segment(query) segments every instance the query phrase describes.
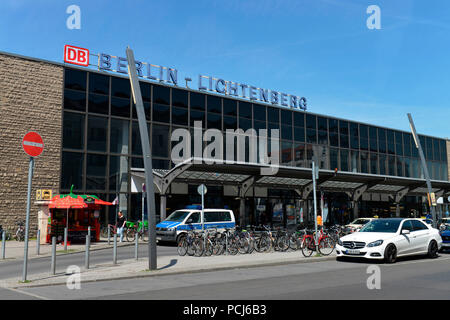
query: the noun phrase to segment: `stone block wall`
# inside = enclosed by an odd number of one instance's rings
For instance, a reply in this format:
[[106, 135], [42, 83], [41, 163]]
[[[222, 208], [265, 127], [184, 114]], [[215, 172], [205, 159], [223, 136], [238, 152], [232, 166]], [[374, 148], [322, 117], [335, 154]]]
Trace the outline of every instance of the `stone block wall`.
[[37, 230], [38, 220], [37, 213], [39, 208], [35, 205], [37, 189], [51, 189], [54, 194], [58, 193], [60, 184], [60, 170], [62, 123], [63, 75], [63, 67], [46, 62], [0, 53], [0, 226], [14, 230], [17, 221], [25, 221], [26, 213], [27, 181], [28, 177], [29, 157], [23, 150], [21, 144], [23, 136], [30, 131], [38, 132], [44, 139], [44, 151], [40, 156], [35, 158], [34, 174], [32, 182], [30, 221], [30, 236], [34, 236]]

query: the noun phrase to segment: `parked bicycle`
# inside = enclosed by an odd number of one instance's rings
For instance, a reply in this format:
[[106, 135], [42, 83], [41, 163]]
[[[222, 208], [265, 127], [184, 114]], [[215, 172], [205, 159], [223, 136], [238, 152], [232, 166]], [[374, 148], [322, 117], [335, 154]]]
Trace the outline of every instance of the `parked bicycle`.
[[15, 233], [15, 237], [16, 241], [24, 241], [25, 239], [25, 223], [22, 221], [20, 221], [15, 224], [18, 226], [18, 227]]
[[139, 239], [143, 240], [144, 241], [148, 241], [148, 237], [149, 235], [148, 230], [149, 229], [144, 226], [140, 220], [136, 223], [130, 223], [129, 226], [127, 222], [127, 227], [125, 231], [126, 239], [131, 242], [135, 241], [137, 235]]
[[[319, 231], [317, 243], [317, 249], [320, 254], [325, 255], [329, 255], [333, 252], [335, 247], [335, 243], [333, 239], [322, 230], [324, 229], [320, 229]], [[306, 257], [310, 257], [315, 250], [316, 252], [316, 233], [312, 230], [307, 230], [302, 242], [301, 248], [302, 250], [302, 254]]]

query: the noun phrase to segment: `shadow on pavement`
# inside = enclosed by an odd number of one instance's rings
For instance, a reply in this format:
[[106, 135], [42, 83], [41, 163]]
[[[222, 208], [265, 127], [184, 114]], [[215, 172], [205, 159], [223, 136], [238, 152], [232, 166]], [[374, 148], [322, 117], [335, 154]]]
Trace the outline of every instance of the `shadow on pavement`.
[[158, 269], [159, 270], [161, 270], [169, 268], [175, 265], [178, 261], [177, 259], [171, 259], [170, 263], [165, 266]]

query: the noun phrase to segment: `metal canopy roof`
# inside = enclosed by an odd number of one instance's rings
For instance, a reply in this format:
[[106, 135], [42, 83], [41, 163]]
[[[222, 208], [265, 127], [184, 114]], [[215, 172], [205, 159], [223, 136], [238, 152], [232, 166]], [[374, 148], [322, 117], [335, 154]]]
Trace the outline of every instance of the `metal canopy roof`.
[[[261, 168], [267, 169], [271, 166], [262, 164], [242, 162], [205, 164], [201, 158], [191, 158], [168, 170], [154, 169], [155, 184], [161, 183], [167, 186], [173, 182], [196, 183], [203, 183], [215, 185], [241, 185], [253, 178], [256, 180], [252, 185], [257, 187], [280, 188], [293, 189], [301, 191], [312, 184], [312, 168], [280, 166], [274, 175], [261, 175]], [[424, 196], [427, 192], [425, 179], [410, 178], [337, 171], [319, 169], [318, 189], [334, 192], [352, 192], [359, 188], [365, 187], [364, 192], [384, 193], [394, 195], [405, 190], [407, 195], [415, 195]], [[450, 181], [437, 181], [431, 180], [433, 191], [440, 196], [450, 193]], [[131, 176], [143, 178], [144, 168], [131, 168]], [[162, 191], [162, 185], [157, 187]]]

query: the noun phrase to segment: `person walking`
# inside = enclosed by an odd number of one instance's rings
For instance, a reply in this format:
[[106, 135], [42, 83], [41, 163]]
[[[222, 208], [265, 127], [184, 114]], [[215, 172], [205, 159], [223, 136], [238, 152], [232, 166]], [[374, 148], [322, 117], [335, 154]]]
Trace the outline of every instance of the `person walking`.
[[118, 212], [118, 217], [116, 225], [117, 230], [117, 234], [121, 235], [120, 236], [120, 242], [124, 241], [123, 240], [123, 232], [126, 222], [126, 220], [121, 211]]

